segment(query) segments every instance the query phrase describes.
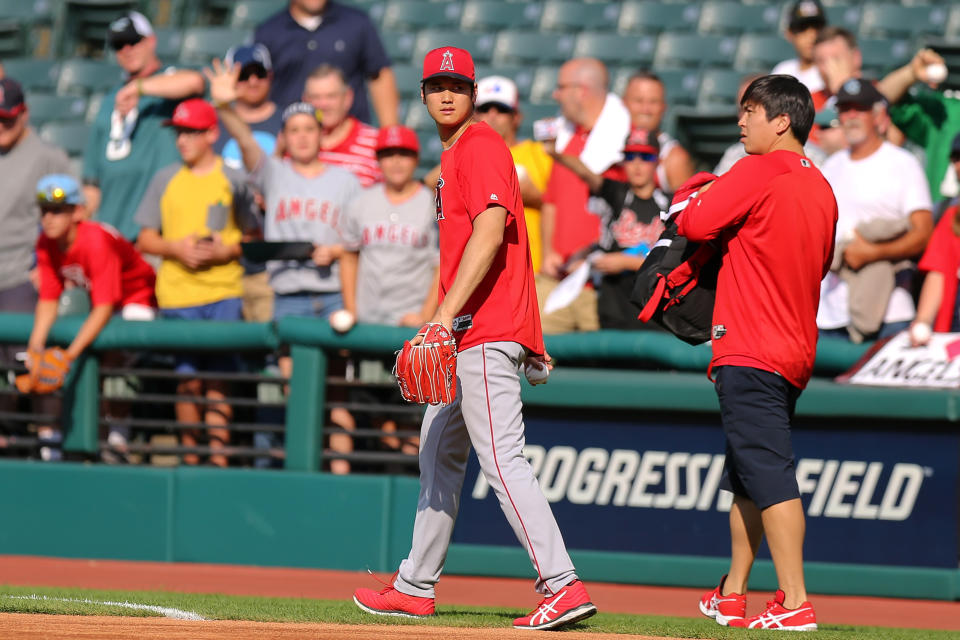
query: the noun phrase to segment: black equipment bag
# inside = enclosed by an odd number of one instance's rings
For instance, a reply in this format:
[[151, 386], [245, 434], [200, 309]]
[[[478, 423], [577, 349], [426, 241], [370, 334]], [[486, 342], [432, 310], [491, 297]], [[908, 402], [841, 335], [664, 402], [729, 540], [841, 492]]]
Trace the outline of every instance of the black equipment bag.
[[652, 320], [689, 344], [695, 345], [710, 341], [718, 272], [722, 261], [714, 243], [694, 243], [679, 235], [675, 216], [666, 223], [666, 227], [638, 271], [631, 299], [642, 310], [638, 317], [643, 323]]

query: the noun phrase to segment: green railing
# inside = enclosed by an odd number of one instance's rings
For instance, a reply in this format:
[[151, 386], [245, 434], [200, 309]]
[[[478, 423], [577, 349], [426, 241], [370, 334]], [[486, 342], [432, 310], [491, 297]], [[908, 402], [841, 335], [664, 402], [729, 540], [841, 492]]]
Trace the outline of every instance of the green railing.
[[[92, 352], [79, 359], [64, 388], [63, 423], [65, 452], [95, 453], [98, 448], [98, 395], [99, 363], [96, 352], [119, 349], [138, 350], [257, 351], [277, 349], [281, 344], [290, 345], [295, 374], [291, 380], [286, 412], [285, 465], [288, 470], [317, 471], [321, 463], [327, 367], [329, 354], [348, 349], [353, 354], [380, 356], [392, 353], [413, 333], [409, 328], [358, 325], [345, 335], [334, 332], [326, 321], [304, 318], [285, 318], [276, 323], [236, 323], [162, 320], [135, 322], [113, 319], [93, 344]], [[603, 331], [547, 337], [546, 344], [551, 355], [562, 365], [554, 390], [566, 396], [568, 389], [580, 389], [579, 403], [589, 402], [591, 382], [601, 381], [605, 389], [632, 404], [636, 389], [630, 386], [641, 381], [651, 382], [650, 373], [625, 371], [623, 375], [605, 374], [594, 369], [578, 369], [566, 365], [638, 369], [696, 371], [700, 376], [678, 376], [668, 382], [703, 386], [702, 374], [708, 366], [711, 353], [709, 345], [692, 347], [667, 334], [655, 332]], [[821, 342], [816, 372], [830, 377], [849, 368], [868, 348], [835, 340]], [[33, 320], [30, 314], [0, 314], [0, 343], [21, 344], [28, 340]], [[84, 318], [75, 316], [59, 319], [50, 334], [49, 343], [66, 345], [74, 336]], [[704, 401], [690, 409], [707, 410], [714, 395], [699, 390]], [[541, 394], [541, 404], [556, 397], [556, 393]]]

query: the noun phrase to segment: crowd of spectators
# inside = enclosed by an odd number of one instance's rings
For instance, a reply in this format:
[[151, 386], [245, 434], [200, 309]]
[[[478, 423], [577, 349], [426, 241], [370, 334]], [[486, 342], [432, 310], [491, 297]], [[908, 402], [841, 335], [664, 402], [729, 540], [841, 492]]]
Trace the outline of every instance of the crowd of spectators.
[[[440, 168], [415, 179], [421, 146], [415, 131], [398, 125], [398, 93], [389, 58], [368, 15], [335, 0], [291, 0], [289, 6], [256, 29], [254, 43], [238, 43], [202, 72], [162, 65], [150, 20], [136, 11], [117, 17], [105, 37], [127, 79], [104, 98], [85, 149], [81, 175], [72, 178], [66, 154], [40, 139], [29, 124], [29, 104], [15, 78], [0, 79], [0, 181], [8, 196], [0, 207], [0, 309], [37, 314], [30, 349], [43, 348], [63, 287], [87, 288], [93, 305], [86, 332], [69, 347], [75, 359], [115, 313], [143, 320], [151, 313], [125, 313], [131, 300], [164, 318], [267, 321], [289, 316], [324, 318], [345, 308], [360, 322], [415, 327], [432, 315], [437, 295], [437, 231], [433, 191]], [[878, 82], [863, 77], [863, 59], [853, 33], [829, 24], [818, 0], [800, 0], [791, 7], [784, 35], [797, 52], [773, 71], [797, 76], [812, 92], [818, 117], [805, 151], [831, 184], [839, 205], [835, 265], [824, 281], [818, 323], [822, 334], [859, 342], [889, 336], [919, 322], [945, 332], [960, 328], [956, 293], [960, 246], [960, 101], [929, 83], [928, 66], [943, 60], [926, 48]], [[477, 115], [502, 137], [513, 154], [522, 193], [544, 329], [546, 334], [603, 329], [656, 330], [639, 322], [629, 296], [634, 274], [663, 229], [660, 216], [674, 191], [695, 172], [697, 159], [663, 129], [669, 105], [665, 85], [652, 70], [637, 69], [620, 96], [611, 91], [608, 69], [599, 59], [573, 58], [559, 68], [553, 94], [560, 116], [535, 122], [533, 140], [519, 139], [523, 98], [511, 77], [489, 76], [478, 81]], [[231, 412], [226, 384], [190, 373], [236, 370], [235, 358], [177, 357], [178, 397], [175, 413], [184, 447], [206, 442], [213, 452], [204, 461], [224, 467], [229, 459], [215, 451], [229, 444]], [[304, 255], [254, 259], [243, 254], [243, 241], [309, 243]], [[734, 142], [715, 169], [722, 174], [746, 153]], [[350, 432], [357, 420], [344, 409], [334, 409], [330, 421]], [[344, 433], [330, 439], [331, 450], [349, 454], [354, 441]], [[280, 352], [276, 362], [285, 377], [294, 374], [289, 354]], [[410, 452], [417, 444], [386, 436], [385, 446]], [[156, 287], [144, 299], [145, 268], [156, 272]], [[0, 352], [8, 368], [23, 346]], [[346, 460], [333, 460], [332, 471], [349, 472]], [[197, 464], [202, 458], [188, 453], [182, 462]]]

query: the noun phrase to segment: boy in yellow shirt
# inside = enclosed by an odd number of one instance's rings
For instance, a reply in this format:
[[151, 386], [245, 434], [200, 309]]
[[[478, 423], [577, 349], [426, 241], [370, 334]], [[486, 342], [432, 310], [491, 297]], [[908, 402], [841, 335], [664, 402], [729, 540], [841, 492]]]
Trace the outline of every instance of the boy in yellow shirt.
[[[218, 135], [218, 122], [214, 107], [200, 98], [181, 101], [167, 125], [175, 129], [177, 147], [183, 162], [166, 167], [155, 175], [137, 211], [136, 220], [141, 227], [138, 241], [142, 252], [159, 256], [163, 259], [157, 273], [156, 294], [161, 317], [191, 320], [237, 321], [242, 319], [241, 308], [243, 267], [239, 263], [242, 229], [250, 224], [253, 213], [253, 199], [242, 173], [224, 165], [222, 159], [212, 150]], [[175, 409], [178, 422], [191, 424], [206, 423], [210, 449], [222, 449], [229, 441], [229, 431], [225, 428], [232, 416], [232, 410], [226, 402], [205, 403], [177, 402]], [[206, 396], [207, 400], [223, 400], [226, 396], [225, 385], [220, 381], [189, 379], [178, 383], [177, 395]], [[222, 371], [236, 368], [231, 357], [210, 358], [183, 356], [178, 359], [177, 372], [194, 373], [202, 369]], [[182, 430], [181, 441], [184, 446], [197, 446], [197, 430]], [[208, 460], [214, 465], [227, 466], [226, 456], [214, 452]], [[186, 454], [183, 459], [187, 464], [198, 464], [197, 454]]]

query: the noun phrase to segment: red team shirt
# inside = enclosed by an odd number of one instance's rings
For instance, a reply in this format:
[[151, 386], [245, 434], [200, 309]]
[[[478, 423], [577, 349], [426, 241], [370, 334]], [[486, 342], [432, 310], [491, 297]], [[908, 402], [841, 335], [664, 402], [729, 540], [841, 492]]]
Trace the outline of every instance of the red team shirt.
[[469, 126], [452, 147], [442, 152], [440, 181], [437, 186], [437, 215], [440, 238], [440, 277], [439, 298], [441, 303], [454, 282], [466, 244], [473, 230], [473, 220], [490, 206], [502, 206], [508, 211], [502, 243], [487, 274], [455, 318], [453, 328], [460, 350], [488, 342], [509, 341], [521, 344], [533, 354], [543, 354], [544, 348], [522, 202], [514, 162], [502, 138], [484, 122]]
[[751, 367], [777, 373], [798, 388], [805, 388], [812, 372], [817, 340], [816, 315], [819, 303], [820, 283], [827, 272], [833, 256], [837, 206], [831, 187], [809, 160], [791, 151], [779, 151], [745, 157], [714, 183], [711, 189], [693, 201], [679, 217], [678, 232], [696, 243], [720, 237], [723, 259], [719, 274], [713, 319], [714, 331], [712, 367], [731, 365]]
[[377, 182], [381, 182], [383, 178], [376, 156], [376, 145], [378, 133], [378, 129], [362, 122], [350, 116], [353, 125], [348, 135], [340, 144], [333, 148], [321, 150], [318, 157], [324, 164], [343, 167], [355, 175], [364, 187], [368, 187]]
[[933, 327], [934, 332], [948, 332], [952, 330], [958, 291], [958, 279], [954, 274], [960, 273], [960, 240], [953, 230], [954, 219], [958, 212], [958, 206], [954, 205], [945, 211], [935, 229], [917, 268], [925, 272], [936, 271], [945, 275], [941, 303]]
[[147, 263], [131, 244], [112, 228], [95, 222], [83, 221], [78, 223], [75, 241], [65, 253], [61, 251], [56, 242], [41, 234], [36, 245], [37, 265], [40, 281], [40, 300], [57, 300], [63, 291], [64, 283], [68, 281], [89, 291], [92, 306], [111, 304], [116, 308], [133, 303], [156, 307], [154, 292], [155, 276], [153, 268]]

